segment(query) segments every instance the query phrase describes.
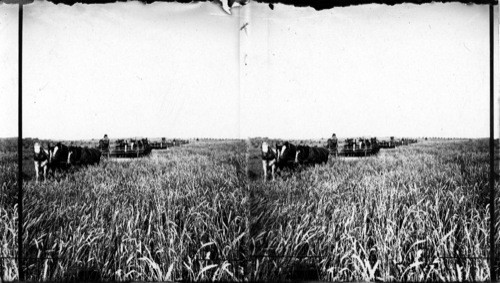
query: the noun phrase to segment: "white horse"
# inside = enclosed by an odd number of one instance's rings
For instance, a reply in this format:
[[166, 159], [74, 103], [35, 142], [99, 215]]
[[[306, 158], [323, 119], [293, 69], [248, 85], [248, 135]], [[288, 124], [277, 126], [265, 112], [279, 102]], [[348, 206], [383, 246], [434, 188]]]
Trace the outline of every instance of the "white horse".
[[270, 147], [269, 146], [267, 142], [263, 142], [261, 145], [262, 160], [262, 164], [264, 173], [264, 181], [267, 181], [267, 174], [270, 167], [271, 170], [272, 178], [273, 182], [275, 179], [275, 175], [277, 158], [277, 154], [276, 150]]
[[38, 142], [37, 141], [34, 145], [34, 163], [36, 175], [36, 183], [38, 183], [39, 179], [39, 172], [41, 168], [43, 171], [44, 180], [46, 180], [48, 163], [51, 155], [47, 149], [42, 148]]

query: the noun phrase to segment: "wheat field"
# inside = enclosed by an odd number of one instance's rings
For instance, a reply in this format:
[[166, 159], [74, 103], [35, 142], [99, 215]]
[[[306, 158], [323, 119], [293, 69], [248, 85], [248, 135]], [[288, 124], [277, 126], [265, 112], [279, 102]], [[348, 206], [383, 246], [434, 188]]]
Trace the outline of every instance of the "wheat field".
[[274, 182], [261, 182], [258, 172], [258, 140], [252, 140], [249, 144], [253, 150], [250, 166], [254, 168], [255, 181], [251, 183], [250, 254], [257, 258], [250, 270], [252, 280], [281, 280], [295, 278], [311, 280], [336, 281], [484, 281], [489, 279], [489, 249], [488, 140], [430, 141], [389, 150], [382, 150], [378, 155], [365, 158], [339, 158], [329, 161], [328, 165], [300, 169], [293, 173], [285, 172]]
[[[103, 160], [99, 166], [91, 166], [66, 174], [62, 174], [44, 183], [25, 182], [23, 203], [24, 225], [23, 246], [27, 263], [25, 271], [27, 280], [124, 280], [157, 281], [182, 280], [196, 281], [209, 280], [243, 280], [245, 276], [246, 234], [247, 219], [246, 212], [245, 142], [219, 142], [215, 143], [200, 143], [164, 151], [154, 151], [150, 157], [126, 160]], [[6, 279], [15, 278], [15, 274], [9, 276], [3, 275]]]
[[17, 255], [17, 231], [18, 225], [17, 202], [17, 177], [18, 173], [17, 160], [17, 153], [12, 151], [11, 148], [0, 147], [5, 150], [0, 150], [0, 236], [0, 280], [11, 281], [18, 278], [18, 269], [16, 257]]
[[[77, 169], [65, 174], [58, 174], [44, 183], [34, 184], [30, 140], [24, 146], [23, 179], [24, 233], [23, 240], [26, 279], [31, 281], [78, 280], [154, 281], [185, 280], [191, 281], [308, 280], [335, 281], [489, 281], [489, 247], [488, 140], [453, 140], [423, 141], [413, 145], [384, 150], [371, 157], [330, 159], [328, 164], [281, 172], [275, 181], [263, 182], [259, 148], [260, 138], [245, 141], [202, 141], [175, 148], [153, 152], [151, 156], [137, 159], [103, 159], [100, 165]], [[0, 156], [1, 181], [0, 202], [0, 257], [4, 258], [0, 266], [0, 278], [4, 281], [17, 280], [17, 213], [16, 198], [17, 178], [17, 154], [3, 145]]]

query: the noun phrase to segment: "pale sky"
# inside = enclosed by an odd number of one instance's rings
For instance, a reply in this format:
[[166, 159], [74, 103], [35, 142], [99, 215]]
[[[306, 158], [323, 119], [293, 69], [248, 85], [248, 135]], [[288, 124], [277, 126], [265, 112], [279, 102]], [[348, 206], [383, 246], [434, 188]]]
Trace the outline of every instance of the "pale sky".
[[250, 95], [243, 102], [251, 111], [245, 115], [252, 123], [244, 123], [246, 132], [251, 136], [258, 135], [287, 138], [308, 138], [329, 137], [333, 131], [340, 136], [416, 136], [483, 137], [489, 136], [489, 60], [488, 6], [481, 6], [457, 4], [435, 4], [421, 5], [405, 4], [396, 6], [372, 5], [333, 9], [318, 12], [310, 8], [294, 8], [277, 5], [274, 10], [255, 5], [247, 17], [253, 20], [247, 41], [249, 48], [246, 93]]
[[[111, 137], [184, 137], [243, 138], [257, 136], [288, 138], [326, 138], [335, 132], [340, 136], [404, 136], [485, 137], [489, 135], [489, 43], [487, 6], [455, 4], [397, 5], [368, 5], [317, 11], [311, 8], [299, 8], [277, 4], [273, 11], [267, 5], [254, 3], [233, 10], [232, 16], [224, 13], [220, 7], [211, 3], [178, 4], [174, 3], [155, 3], [147, 6], [136, 2], [95, 5], [56, 5], [46, 2], [36, 2], [24, 8], [23, 136], [58, 139], [78, 139], [101, 138], [105, 132]], [[0, 41], [12, 44], [0, 44], [0, 61], [8, 72], [0, 77], [0, 137], [17, 136], [17, 5], [0, 5]]]

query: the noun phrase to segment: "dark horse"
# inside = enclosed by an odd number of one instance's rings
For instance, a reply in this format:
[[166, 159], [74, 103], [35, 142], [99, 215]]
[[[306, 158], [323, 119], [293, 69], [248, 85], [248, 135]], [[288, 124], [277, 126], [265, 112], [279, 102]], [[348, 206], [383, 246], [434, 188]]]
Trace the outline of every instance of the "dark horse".
[[287, 141], [281, 144], [276, 144], [277, 160], [276, 165], [280, 170], [286, 168], [292, 169], [296, 167], [296, 161], [295, 163], [296, 157], [297, 147], [291, 143]]
[[328, 162], [329, 153], [330, 153], [328, 149], [320, 147], [314, 147], [298, 145], [296, 150], [296, 154], [295, 163], [307, 165], [324, 164]]
[[49, 156], [48, 169], [54, 174], [56, 170], [66, 170], [70, 167], [70, 163], [68, 162], [69, 152], [69, 148], [65, 145], [60, 142], [53, 146], [49, 145]]
[[90, 165], [98, 165], [100, 161], [101, 154], [100, 150], [93, 148], [83, 147], [69, 147], [68, 163], [71, 165], [83, 166]]

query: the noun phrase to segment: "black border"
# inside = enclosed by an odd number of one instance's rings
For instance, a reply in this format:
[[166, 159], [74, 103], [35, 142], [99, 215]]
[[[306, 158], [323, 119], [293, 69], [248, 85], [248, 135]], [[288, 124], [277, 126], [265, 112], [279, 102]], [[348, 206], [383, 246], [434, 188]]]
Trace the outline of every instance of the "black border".
[[[171, 2], [184, 3], [207, 2], [213, 2], [218, 3], [222, 2], [227, 3], [228, 7], [233, 7], [235, 2], [237, 2], [241, 5], [244, 5], [251, 1], [259, 3], [268, 4], [271, 9], [274, 9], [274, 4], [278, 4], [290, 5], [298, 7], [310, 7], [318, 10], [329, 9], [337, 7], [344, 7], [356, 5], [375, 4], [396, 5], [406, 3], [410, 3], [418, 5], [429, 3], [460, 3], [469, 5], [472, 4], [479, 4], [486, 5], [490, 4], [497, 5], [499, 0], [46, 0], [55, 4], [60, 4], [73, 5], [78, 3], [85, 4], [100, 4], [122, 2], [135, 1], [144, 4], [150, 4], [156, 2]], [[1, 0], [7, 3], [17, 3], [20, 1], [26, 4], [32, 3], [36, 0]]]
[[[490, 205], [489, 209], [490, 215], [490, 282], [494, 282], [497, 280], [496, 273], [495, 258], [496, 260], [495, 245], [496, 234], [495, 225], [495, 186], [494, 139], [494, 43], [495, 39], [494, 32], [494, 9], [497, 5], [499, 1], [489, 1], [485, 2], [476, 0], [473, 3], [480, 4], [489, 3], [489, 27], [490, 49], [490, 156], [490, 170], [489, 175]], [[23, 35], [23, 5], [32, 2], [28, 1], [19, 1], [18, 44], [18, 205], [17, 209], [18, 213], [18, 254], [17, 258], [18, 262], [18, 281], [24, 281], [23, 238], [23, 214], [22, 161], [23, 154], [22, 127], [22, 55], [23, 47], [22, 43]], [[365, 1], [359, 0], [351, 2], [342, 0], [333, 2], [317, 0], [258, 0], [255, 2], [269, 3], [271, 10], [273, 2], [299, 6], [310, 6], [316, 9], [319, 8], [315, 4], [322, 3], [327, 6], [319, 6], [320, 9], [331, 8], [335, 6], [347, 6], [359, 4], [377, 3], [384, 4], [415, 3], [419, 4], [426, 3], [431, 3], [435, 1], [417, 1], [413, 0], [407, 1]], [[82, 3], [117, 2], [110, 0], [105, 1], [65, 0], [46, 0], [55, 3], [64, 3], [70, 5], [77, 3]], [[178, 2], [189, 3], [195, 1], [185, 0], [175, 1], [159, 1], [162, 2]], [[451, 2], [471, 3], [464, 1], [437, 1], [442, 3]], [[143, 3], [150, 3], [155, 2], [155, 0], [138, 0]]]
[[23, 195], [22, 182], [23, 184], [22, 175], [23, 144], [22, 137], [22, 48], [23, 26], [23, 4], [20, 0], [19, 5], [19, 22], [18, 45], [18, 107], [18, 179], [18, 233], [17, 237], [18, 243], [18, 275], [19, 281], [24, 281], [24, 262], [22, 258], [23, 252], [22, 246], [23, 242], [23, 210], [22, 203]]
[[[259, 3], [268, 4], [271, 9], [274, 9], [274, 4], [279, 4], [290, 5], [298, 7], [310, 7], [319, 10], [329, 9], [337, 7], [344, 7], [371, 4], [383, 4], [392, 6], [405, 3], [409, 3], [418, 5], [430, 3], [460, 3], [468, 5], [474, 4], [489, 5], [497, 5], [499, 0], [44, 0], [56, 4], [63, 4], [71, 6], [75, 4], [101, 4], [132, 1], [144, 4], [149, 4], [157, 2], [197, 3], [202, 2], [213, 2], [220, 5], [223, 1], [230, 9], [234, 6], [236, 2], [243, 6], [251, 1]], [[25, 4], [32, 3], [37, 0], [0, 0], [0, 4], [3, 2], [9, 4], [21, 2]]]
[[489, 177], [490, 199], [490, 205], [489, 209], [490, 215], [490, 281], [496, 281], [495, 255], [495, 224], [496, 220], [495, 213], [495, 183], [494, 179], [495, 175], [494, 150], [494, 17], [494, 4], [490, 2], [489, 9], [489, 26], [490, 48], [490, 172]]

